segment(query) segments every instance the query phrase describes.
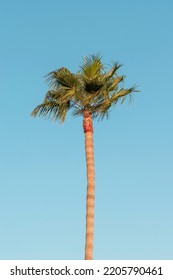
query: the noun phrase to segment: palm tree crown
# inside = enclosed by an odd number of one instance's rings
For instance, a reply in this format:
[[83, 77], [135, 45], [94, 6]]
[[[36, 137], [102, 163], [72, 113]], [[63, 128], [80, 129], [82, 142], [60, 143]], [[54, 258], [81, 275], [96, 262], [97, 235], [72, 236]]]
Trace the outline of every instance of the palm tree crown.
[[125, 76], [118, 76], [117, 71], [122, 65], [118, 63], [114, 63], [111, 68], [107, 72], [101, 60], [101, 57], [94, 55], [85, 58], [79, 71], [75, 74], [71, 72], [66, 68], [63, 67], [51, 72], [46, 76], [49, 83], [50, 89], [45, 96], [44, 101], [32, 111], [32, 116], [46, 116], [64, 122], [68, 111], [72, 109], [74, 116], [80, 115], [84, 115], [84, 112], [88, 112], [94, 118], [102, 119], [109, 116], [110, 108], [116, 105], [119, 100], [123, 102], [128, 94], [129, 96], [133, 92], [137, 91], [135, 85], [125, 90], [122, 86]]

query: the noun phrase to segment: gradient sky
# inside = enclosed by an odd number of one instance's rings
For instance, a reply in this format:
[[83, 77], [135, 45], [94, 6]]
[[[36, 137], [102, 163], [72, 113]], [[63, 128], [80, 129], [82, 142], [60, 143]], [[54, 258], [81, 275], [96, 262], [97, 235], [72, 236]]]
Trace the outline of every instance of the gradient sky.
[[141, 92], [134, 94], [133, 103], [125, 102], [122, 106], [118, 105], [111, 113], [111, 118], [102, 122], [94, 122], [95, 165], [96, 178], [94, 259], [173, 259], [173, 108], [172, 71], [173, 59], [173, 2], [168, 0], [161, 1], [157, 0], [126, 0], [122, 1], [110, 0], [65, 1], [54, 0], [44, 1], [38, 0], [22, 1], [24, 0], [9, 1], [1, 0], [0, 9], [0, 116], [1, 132], [0, 149], [0, 259], [84, 259], [86, 178], [84, 140], [82, 125], [82, 118], [74, 118], [69, 114], [64, 125], [39, 118], [34, 119], [29, 115], [35, 106], [41, 103], [48, 88], [44, 78], [45, 74], [63, 66], [69, 68], [72, 72], [76, 72], [85, 55], [101, 53], [104, 63], [110, 64], [115, 60], [123, 64], [118, 73], [126, 75], [125, 87], [137, 84]]

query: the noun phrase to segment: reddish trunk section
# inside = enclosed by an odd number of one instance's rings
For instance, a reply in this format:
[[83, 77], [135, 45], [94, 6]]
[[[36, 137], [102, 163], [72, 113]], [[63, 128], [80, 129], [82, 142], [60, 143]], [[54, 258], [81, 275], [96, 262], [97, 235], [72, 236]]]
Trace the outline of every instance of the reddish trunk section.
[[92, 117], [90, 113], [86, 111], [85, 113], [84, 111], [84, 116], [83, 125], [84, 133], [89, 132], [93, 132]]

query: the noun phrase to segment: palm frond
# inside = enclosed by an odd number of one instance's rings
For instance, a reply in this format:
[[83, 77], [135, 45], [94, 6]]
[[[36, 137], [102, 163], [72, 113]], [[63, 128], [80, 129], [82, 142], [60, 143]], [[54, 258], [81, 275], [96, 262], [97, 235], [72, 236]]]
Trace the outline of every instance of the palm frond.
[[123, 81], [125, 76], [119, 76], [117, 77], [109, 83], [108, 84], [108, 89], [106, 89], [110, 92], [118, 89], [117, 88], [117, 87], [119, 83]]
[[134, 86], [128, 89], [121, 88], [117, 93], [112, 96], [112, 101], [113, 103], [115, 99], [116, 100], [129, 94], [133, 92], [134, 92], [138, 91], [136, 90], [136, 86]]
[[104, 81], [108, 81], [109, 80], [115, 75], [117, 71], [122, 65], [123, 64], [120, 64], [116, 62], [115, 62], [112, 67], [104, 76]]
[[65, 87], [70, 88], [77, 86], [77, 81], [76, 76], [67, 69], [68, 68], [63, 67], [59, 69], [51, 72], [47, 74], [47, 81], [49, 82], [49, 86], [53, 88], [54, 89], [56, 89], [61, 86]]
[[46, 116], [49, 120], [49, 118], [56, 120], [58, 119], [62, 124], [65, 120], [67, 112], [70, 108], [70, 102], [65, 102], [62, 104], [58, 104], [57, 102], [53, 101], [49, 102], [44, 102], [36, 107], [32, 112], [31, 114], [33, 117], [40, 116], [45, 118]]
[[99, 77], [98, 76], [104, 68], [104, 67], [101, 61], [101, 57], [95, 55], [91, 55], [93, 56], [86, 57], [83, 65], [81, 66], [83, 79], [86, 81], [90, 81], [95, 79]]

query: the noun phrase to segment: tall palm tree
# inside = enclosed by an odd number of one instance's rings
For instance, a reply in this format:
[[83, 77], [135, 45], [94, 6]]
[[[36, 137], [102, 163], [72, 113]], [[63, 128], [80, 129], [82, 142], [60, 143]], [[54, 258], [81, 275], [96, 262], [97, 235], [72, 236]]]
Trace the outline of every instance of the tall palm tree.
[[85, 137], [86, 166], [87, 174], [87, 186], [86, 209], [86, 232], [85, 255], [85, 260], [91, 260], [93, 256], [94, 218], [94, 204], [95, 188], [94, 159], [93, 136], [93, 125], [92, 120], [95, 118], [102, 119], [109, 116], [110, 111], [117, 103], [119, 100], [122, 104], [126, 97], [132, 95], [130, 94], [136, 91], [135, 86], [126, 89], [122, 86], [125, 76], [119, 76], [116, 71], [122, 66], [118, 63], [114, 63], [107, 72], [106, 67], [102, 62], [100, 56], [92, 55], [85, 58], [82, 65], [76, 74], [72, 73], [68, 69], [63, 67], [48, 74], [47, 77], [50, 89], [46, 94], [42, 103], [35, 108], [32, 112], [33, 117], [39, 116], [50, 117], [55, 120], [60, 120], [60, 122], [64, 122], [68, 111], [72, 110], [74, 116], [83, 115], [83, 126]]

